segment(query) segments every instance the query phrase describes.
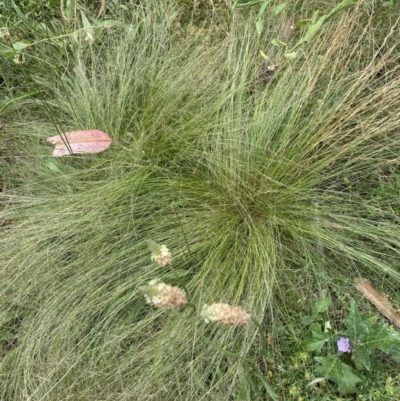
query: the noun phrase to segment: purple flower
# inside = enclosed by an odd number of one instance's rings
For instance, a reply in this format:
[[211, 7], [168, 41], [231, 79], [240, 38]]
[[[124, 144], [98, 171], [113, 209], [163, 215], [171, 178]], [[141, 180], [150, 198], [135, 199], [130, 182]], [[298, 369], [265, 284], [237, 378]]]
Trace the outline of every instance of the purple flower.
[[351, 352], [349, 340], [348, 338], [341, 338], [337, 341], [338, 351], [345, 353], [349, 353]]

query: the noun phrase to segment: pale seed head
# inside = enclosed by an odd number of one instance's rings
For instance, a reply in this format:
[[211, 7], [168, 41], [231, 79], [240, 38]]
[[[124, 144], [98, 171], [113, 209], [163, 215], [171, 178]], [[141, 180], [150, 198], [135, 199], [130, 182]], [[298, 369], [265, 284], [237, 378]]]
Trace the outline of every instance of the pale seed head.
[[159, 245], [153, 241], [149, 240], [148, 243], [149, 246], [151, 251], [152, 251], [151, 260], [154, 261], [163, 267], [167, 266], [171, 261], [172, 259], [172, 255], [171, 253], [166, 246], [167, 245]]
[[245, 311], [242, 308], [222, 303], [215, 303], [211, 305], [204, 305], [200, 313], [201, 317], [207, 322], [218, 322], [229, 325], [233, 325], [240, 326], [245, 324], [249, 321], [251, 316]]
[[142, 287], [141, 289], [144, 293], [147, 303], [154, 305], [155, 307], [159, 307], [169, 309], [181, 309], [187, 305], [186, 294], [180, 288], [166, 284], [162, 283], [157, 283], [156, 279], [149, 282], [148, 286]]

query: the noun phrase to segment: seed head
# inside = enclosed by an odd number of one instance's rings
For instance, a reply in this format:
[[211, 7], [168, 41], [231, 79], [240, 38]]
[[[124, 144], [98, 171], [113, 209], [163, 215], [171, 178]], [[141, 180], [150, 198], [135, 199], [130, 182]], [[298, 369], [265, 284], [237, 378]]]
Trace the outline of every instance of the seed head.
[[161, 266], [164, 267], [170, 263], [172, 259], [172, 255], [166, 246], [167, 245], [159, 245], [155, 242], [151, 240], [148, 240], [148, 245], [152, 253], [151, 257], [151, 261], [155, 261], [157, 263]]
[[168, 285], [164, 283], [159, 283], [155, 280], [153, 280], [148, 283], [148, 286], [141, 287], [141, 289], [144, 293], [147, 303], [154, 305], [155, 307], [159, 307], [169, 309], [181, 309], [187, 305], [187, 301], [185, 293], [180, 288], [173, 286]]
[[250, 319], [251, 315], [246, 312], [242, 308], [222, 303], [215, 303], [211, 305], [204, 305], [200, 313], [201, 317], [205, 320], [206, 323], [211, 322], [220, 322], [224, 324], [240, 326], [246, 324]]

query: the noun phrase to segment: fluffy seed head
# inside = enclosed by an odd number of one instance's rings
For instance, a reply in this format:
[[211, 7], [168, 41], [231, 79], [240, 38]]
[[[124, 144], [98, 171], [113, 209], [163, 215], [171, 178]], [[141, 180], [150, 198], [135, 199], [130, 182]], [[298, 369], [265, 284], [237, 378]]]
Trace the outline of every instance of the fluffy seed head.
[[154, 305], [155, 307], [159, 307], [169, 309], [181, 309], [187, 305], [187, 301], [185, 293], [180, 288], [163, 283], [158, 283], [155, 279], [149, 282], [148, 286], [142, 287], [141, 289], [144, 293], [147, 303]]
[[200, 313], [201, 317], [207, 322], [218, 322], [229, 325], [233, 325], [240, 326], [246, 324], [250, 319], [251, 315], [246, 312], [242, 308], [222, 303], [215, 303], [211, 305], [204, 305]]
[[151, 252], [152, 250], [151, 260], [154, 261], [163, 267], [167, 266], [171, 261], [172, 259], [172, 255], [171, 253], [166, 246], [167, 245], [161, 245], [161, 246], [157, 244], [153, 241], [148, 241]]

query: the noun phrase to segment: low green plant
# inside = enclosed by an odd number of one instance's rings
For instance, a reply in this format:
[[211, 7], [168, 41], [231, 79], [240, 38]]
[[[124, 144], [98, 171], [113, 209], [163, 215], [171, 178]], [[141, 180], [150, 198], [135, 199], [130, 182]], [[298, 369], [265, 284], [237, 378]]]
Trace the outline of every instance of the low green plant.
[[366, 375], [361, 372], [370, 372], [372, 368], [371, 360], [377, 350], [387, 353], [396, 361], [400, 363], [400, 333], [396, 331], [386, 323], [379, 322], [378, 315], [361, 314], [355, 301], [351, 298], [349, 314], [342, 322], [345, 327], [341, 330], [340, 323], [334, 326], [339, 326], [337, 330], [332, 326], [331, 320], [326, 320], [328, 310], [332, 304], [331, 297], [327, 296], [319, 299], [313, 304], [311, 316], [305, 316], [302, 320], [303, 325], [309, 327], [310, 335], [303, 343], [305, 351], [315, 354], [314, 360], [320, 364], [314, 369], [318, 376], [308, 385], [313, 385], [326, 380], [336, 383], [341, 394], [357, 393], [357, 384], [362, 382]]

